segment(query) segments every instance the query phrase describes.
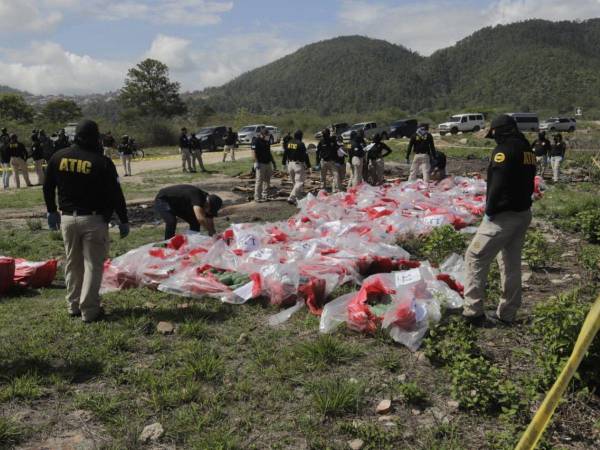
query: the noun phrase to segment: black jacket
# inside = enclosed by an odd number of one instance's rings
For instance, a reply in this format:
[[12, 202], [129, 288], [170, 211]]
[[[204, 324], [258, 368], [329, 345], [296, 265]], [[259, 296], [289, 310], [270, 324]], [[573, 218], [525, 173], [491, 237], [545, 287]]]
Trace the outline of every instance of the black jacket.
[[128, 219], [125, 201], [115, 166], [110, 159], [97, 152], [84, 149], [75, 145], [55, 153], [48, 163], [45, 182], [43, 187], [44, 197], [48, 212], [57, 212], [55, 193], [58, 188], [58, 202], [60, 210], [66, 213], [72, 213], [76, 211], [82, 214], [94, 212], [102, 215], [108, 223], [115, 210], [122, 223], [127, 223]]
[[432, 136], [429, 132], [423, 137], [416, 132], [411, 138], [407, 149], [406, 158], [408, 159], [412, 150], [416, 154], [428, 154], [431, 158], [435, 153], [435, 146], [434, 141]]
[[389, 155], [392, 151], [390, 147], [383, 142], [378, 142], [373, 145], [367, 153], [368, 160], [375, 160], [384, 158]]
[[54, 153], [65, 148], [69, 148], [69, 144], [68, 137], [65, 135], [59, 135], [56, 141], [55, 140], [53, 145], [54, 149]]
[[233, 146], [237, 143], [238, 139], [238, 134], [232, 131], [230, 132], [228, 132], [225, 138], [225, 145], [232, 146]]
[[289, 162], [297, 162], [304, 163], [308, 169], [311, 167], [309, 158], [305, 144], [301, 140], [297, 140], [293, 139], [286, 142], [283, 145], [284, 150], [283, 154], [282, 165], [285, 165]]
[[550, 156], [553, 157], [557, 157], [559, 156], [564, 158], [566, 150], [566, 147], [565, 142], [560, 142], [552, 145], [550, 151]]
[[333, 137], [328, 137], [330, 138], [323, 137], [319, 142], [317, 146], [317, 165], [320, 165], [321, 160], [326, 161], [338, 161], [338, 156], [337, 152], [338, 146], [336, 139]]
[[10, 156], [8, 151], [9, 135], [7, 134], [1, 134], [0, 137], [0, 162], [3, 163], [9, 163], [10, 159]]
[[182, 149], [189, 149], [190, 147], [190, 142], [188, 136], [185, 134], [181, 134], [179, 140], [179, 147]]
[[499, 141], [496, 147], [492, 152], [487, 174], [487, 187], [486, 214], [491, 217], [499, 213], [507, 211], [519, 212], [527, 210], [531, 207], [534, 188], [534, 181], [536, 170], [536, 160], [529, 143], [521, 133], [515, 133]]
[[43, 148], [40, 142], [38, 141], [33, 141], [31, 147], [31, 155], [34, 161], [42, 160], [44, 159], [44, 155]]
[[364, 147], [360, 139], [356, 139], [345, 143], [344, 148], [348, 156], [350, 161], [355, 157], [364, 158], [365, 154]]
[[20, 142], [15, 142], [17, 143], [10, 143], [7, 145], [9, 158], [20, 158], [24, 160], [28, 160], [28, 154], [26, 149], [24, 145]]
[[132, 155], [133, 153], [133, 148], [131, 144], [129, 143], [122, 143], [118, 145], [117, 149], [120, 154], [125, 155]]
[[538, 139], [534, 141], [531, 147], [534, 152], [536, 157], [548, 156], [551, 147], [551, 143], [548, 139], [544, 138], [545, 139]]
[[256, 137], [252, 139], [251, 148], [254, 152], [256, 156], [256, 161], [262, 164], [274, 164], [274, 160], [271, 151], [269, 142], [265, 141], [262, 137]]

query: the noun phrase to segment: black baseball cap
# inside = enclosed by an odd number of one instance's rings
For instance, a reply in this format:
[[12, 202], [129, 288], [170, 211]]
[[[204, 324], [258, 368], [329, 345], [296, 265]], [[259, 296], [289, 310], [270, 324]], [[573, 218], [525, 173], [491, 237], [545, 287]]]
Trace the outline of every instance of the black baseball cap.
[[502, 114], [494, 118], [490, 124], [490, 128], [488, 132], [485, 137], [489, 139], [494, 138], [493, 130], [497, 129], [510, 128], [517, 128], [517, 122], [513, 117], [506, 114]]
[[219, 211], [222, 207], [223, 203], [222, 199], [219, 196], [212, 194], [208, 196], [207, 200], [209, 208], [208, 217], [217, 217]]

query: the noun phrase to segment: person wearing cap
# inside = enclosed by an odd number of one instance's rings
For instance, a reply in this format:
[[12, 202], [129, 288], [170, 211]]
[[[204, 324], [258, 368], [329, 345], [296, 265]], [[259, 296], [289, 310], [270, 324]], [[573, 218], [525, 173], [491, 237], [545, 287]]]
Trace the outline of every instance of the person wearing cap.
[[8, 156], [10, 159], [10, 163], [15, 179], [15, 184], [17, 188], [20, 188], [20, 179], [19, 175], [22, 175], [25, 182], [28, 187], [33, 185], [30, 182], [27, 164], [28, 154], [25, 147], [18, 139], [17, 135], [13, 133], [10, 135], [8, 147]]
[[211, 237], [215, 234], [214, 217], [218, 217], [218, 212], [221, 208], [223, 203], [221, 198], [216, 195], [209, 194], [197, 187], [192, 185], [181, 184], [167, 187], [160, 190], [155, 199], [155, 210], [165, 222], [165, 241], [171, 238], [176, 234], [177, 220], [178, 217], [188, 223], [191, 231], [199, 232], [202, 225]]
[[187, 128], [181, 128], [181, 133], [179, 139], [179, 150], [181, 155], [182, 161], [182, 172], [194, 172], [192, 164], [192, 158], [189, 138], [187, 134]]
[[2, 170], [2, 177], [3, 189], [5, 190], [9, 188], [11, 172], [10, 165], [10, 155], [8, 150], [8, 146], [10, 138], [5, 127], [0, 130], [0, 163]]
[[304, 190], [304, 184], [306, 177], [306, 170], [311, 168], [310, 162], [306, 147], [303, 141], [303, 131], [297, 130], [294, 134], [293, 139], [285, 141], [283, 145], [284, 151], [282, 161], [282, 165], [287, 168], [293, 188], [287, 200], [291, 204], [297, 204], [297, 200], [303, 196]]
[[[48, 224], [51, 229], [61, 229], [66, 255], [64, 266], [68, 306], [68, 311], [71, 316], [81, 316], [82, 320], [87, 323], [101, 319], [104, 313], [99, 294], [103, 272], [103, 265], [108, 253], [109, 238], [108, 225], [115, 211], [119, 219], [119, 228], [121, 239], [129, 235], [129, 226], [126, 205], [115, 165], [109, 158], [104, 156], [98, 125], [92, 120], [82, 120], [77, 126], [73, 145], [54, 154], [48, 163], [43, 191], [48, 214]], [[58, 192], [58, 207], [56, 201], [56, 192]]]
[[332, 179], [332, 193], [338, 192], [341, 188], [342, 184], [341, 172], [338, 166], [338, 144], [335, 136], [331, 136], [329, 128], [325, 128], [322, 132], [322, 136], [317, 146], [317, 159], [316, 163], [320, 168], [320, 172], [322, 189], [327, 189], [327, 177], [329, 173], [331, 173]]
[[57, 138], [54, 142], [53, 147], [54, 152], [56, 152], [65, 148], [69, 147], [69, 140], [64, 129], [61, 129], [58, 134]]
[[39, 135], [37, 132], [31, 135], [31, 156], [34, 162], [34, 165], [38, 180], [38, 185], [43, 185], [44, 181], [44, 170], [43, 166], [44, 160], [44, 154], [43, 149], [41, 143], [39, 139]]
[[192, 133], [189, 138], [189, 144], [192, 157], [192, 166], [193, 172], [196, 172], [196, 161], [202, 172], [207, 172], [203, 163], [203, 159], [202, 155], [203, 153], [202, 142], [198, 139], [196, 135]]
[[[522, 133], [518, 130], [516, 121], [508, 115], [500, 115], [492, 121], [487, 138], [493, 138], [497, 144], [492, 152], [487, 172], [487, 186], [485, 215], [466, 252], [465, 260], [466, 278], [464, 294], [465, 300], [463, 315], [474, 325], [482, 326], [497, 321], [509, 324], [513, 322], [522, 300], [521, 273], [521, 256], [526, 233], [532, 219], [531, 207], [536, 169], [536, 159], [529, 143]], [[484, 309], [484, 300], [489, 268], [494, 258], [497, 258], [501, 274], [502, 296], [496, 311], [486, 316]]]
[[268, 129], [264, 126], [260, 132], [259, 136], [253, 138], [251, 145], [254, 160], [255, 178], [255, 188], [254, 201], [259, 202], [268, 201], [268, 191], [270, 187], [270, 182], [273, 170], [276, 170], [276, 164], [271, 152], [270, 145], [270, 138]]
[[384, 158], [388, 156], [392, 151], [390, 147], [382, 141], [381, 135], [378, 132], [373, 138], [373, 142], [367, 152], [367, 159], [371, 176], [371, 183], [376, 186], [383, 184], [385, 167]]
[[363, 170], [365, 155], [364, 148], [361, 137], [356, 131], [352, 131], [350, 135], [350, 140], [344, 145], [344, 149], [349, 158], [351, 166], [351, 175], [350, 186], [356, 187], [363, 182]]
[[416, 181], [418, 172], [422, 172], [423, 179], [427, 184], [429, 181], [429, 176], [431, 168], [430, 161], [436, 150], [435, 147], [433, 137], [429, 132], [429, 125], [424, 123], [419, 125], [417, 130], [410, 140], [408, 146], [406, 156], [406, 162], [409, 163], [410, 154], [413, 149], [415, 154], [410, 169], [410, 173], [408, 181]]
[[549, 153], [551, 166], [553, 175], [553, 182], [558, 182], [560, 173], [560, 166], [565, 156], [566, 150], [566, 146], [561, 134], [559, 133], [553, 136], [554, 142], [550, 149]]
[[120, 143], [117, 149], [121, 159], [123, 166], [124, 172], [124, 176], [132, 176], [131, 163], [132, 159], [134, 150], [128, 135], [123, 135]]
[[548, 162], [551, 145], [550, 141], [548, 140], [544, 131], [542, 131], [538, 134], [538, 138], [532, 143], [531, 147], [534, 153], [536, 158], [536, 162], [538, 169], [538, 173], [543, 179]]
[[232, 128], [229, 127], [226, 134], [224, 142], [224, 148], [222, 161], [225, 162], [229, 154], [233, 163], [235, 160], [235, 149], [238, 141], [238, 137], [237, 133], [233, 132]]
[[116, 144], [115, 138], [113, 136], [111, 131], [108, 131], [102, 138], [103, 149], [104, 155], [110, 158], [112, 154], [112, 149], [114, 149]]

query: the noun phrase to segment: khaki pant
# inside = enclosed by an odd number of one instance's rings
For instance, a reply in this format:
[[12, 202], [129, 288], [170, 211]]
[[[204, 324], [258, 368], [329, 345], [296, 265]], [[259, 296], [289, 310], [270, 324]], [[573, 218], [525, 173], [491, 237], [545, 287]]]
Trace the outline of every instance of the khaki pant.
[[10, 162], [13, 172], [15, 179], [16, 188], [20, 188], [20, 181], [19, 174], [22, 175], [27, 186], [31, 186], [32, 185], [29, 178], [28, 170], [26, 161], [21, 158], [11, 157]]
[[547, 157], [545, 156], [536, 156], [536, 160], [538, 172], [538, 175], [542, 177], [544, 176], [547, 165]]
[[36, 160], [34, 161], [34, 165], [39, 185], [43, 185], [44, 183], [45, 177], [44, 170], [43, 166], [44, 160], [40, 159], [41, 160]]
[[2, 178], [3, 186], [4, 190], [9, 188], [10, 178], [11, 174], [10, 163], [3, 163], [1, 164], [2, 168]]
[[198, 167], [203, 171], [206, 171], [205, 167], [204, 167], [202, 155], [202, 151], [201, 149], [197, 149], [192, 151], [192, 164], [193, 170], [196, 170], [196, 162], [198, 163]]
[[555, 182], [559, 182], [560, 166], [563, 159], [561, 156], [554, 156], [552, 157], [551, 158], [551, 164], [553, 176], [553, 181]]
[[384, 180], [384, 168], [385, 166], [383, 158], [378, 159], [370, 161], [370, 166], [371, 178], [373, 185], [379, 185], [383, 184]]
[[290, 161], [288, 164], [288, 173], [290, 177], [291, 182], [293, 186], [288, 200], [295, 200], [302, 197], [304, 193], [304, 184], [306, 177], [306, 169], [305, 164], [300, 162]]
[[103, 264], [107, 255], [109, 242], [108, 227], [102, 216], [97, 215], [91, 216], [72, 216], [62, 215], [61, 228], [64, 243], [66, 256], [65, 261], [65, 274], [68, 308], [70, 313], [74, 314], [81, 312], [82, 318], [87, 321], [94, 320], [100, 312], [100, 301], [99, 290], [102, 282]]
[[182, 161], [182, 169], [184, 172], [188, 171], [192, 171], [192, 158], [191, 151], [187, 148], [180, 148], [181, 155]]
[[121, 159], [123, 166], [125, 175], [132, 175], [131, 167], [132, 155], [128, 154], [123, 154], [121, 155]]
[[266, 200], [268, 196], [268, 191], [270, 187], [270, 182], [272, 174], [272, 167], [271, 163], [267, 164], [258, 163], [258, 169], [256, 170], [255, 191], [255, 195], [254, 197], [255, 201]]
[[415, 154], [410, 168], [410, 173], [408, 181], [413, 181], [417, 180], [418, 172], [421, 171], [423, 176], [423, 180], [427, 183], [429, 182], [430, 166], [430, 160], [429, 155], [425, 154]]
[[223, 162], [227, 161], [226, 160], [227, 155], [231, 154], [231, 161], [235, 161], [235, 146], [233, 145], [225, 145], [224, 147], [223, 158]]
[[351, 158], [352, 173], [351, 186], [354, 187], [358, 186], [359, 184], [363, 182], [363, 171], [364, 159], [355, 156]]
[[494, 217], [492, 221], [484, 218], [466, 252], [465, 260], [466, 272], [464, 316], [473, 317], [481, 316], [484, 312], [484, 300], [488, 274], [491, 263], [496, 256], [500, 269], [503, 294], [497, 309], [497, 314], [500, 319], [509, 322], [513, 321], [522, 300], [521, 273], [521, 255], [526, 233], [532, 218], [531, 210], [520, 212], [503, 212]]
[[339, 165], [332, 161], [321, 161], [321, 178], [322, 188], [326, 190], [327, 180], [327, 176], [329, 172], [331, 172], [332, 178], [332, 191], [333, 193], [337, 192], [341, 190], [342, 180], [341, 171]]

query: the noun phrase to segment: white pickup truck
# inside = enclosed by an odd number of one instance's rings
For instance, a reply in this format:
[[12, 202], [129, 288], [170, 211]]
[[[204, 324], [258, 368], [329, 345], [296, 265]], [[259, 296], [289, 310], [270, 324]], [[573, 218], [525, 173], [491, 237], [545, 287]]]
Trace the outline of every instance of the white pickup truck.
[[365, 139], [372, 139], [376, 134], [380, 134], [380, 135], [383, 140], [387, 140], [389, 136], [388, 134], [389, 130], [388, 127], [378, 127], [375, 122], [361, 122], [363, 123], [358, 123], [351, 126], [350, 129], [342, 133], [342, 139], [346, 141], [350, 139], [351, 132], [354, 131], [364, 130]]
[[459, 132], [477, 132], [485, 127], [484, 115], [480, 113], [464, 113], [451, 116], [448, 121], [438, 125], [438, 130], [441, 136], [443, 136], [448, 133], [455, 134]]

